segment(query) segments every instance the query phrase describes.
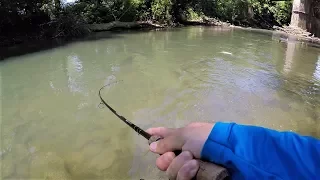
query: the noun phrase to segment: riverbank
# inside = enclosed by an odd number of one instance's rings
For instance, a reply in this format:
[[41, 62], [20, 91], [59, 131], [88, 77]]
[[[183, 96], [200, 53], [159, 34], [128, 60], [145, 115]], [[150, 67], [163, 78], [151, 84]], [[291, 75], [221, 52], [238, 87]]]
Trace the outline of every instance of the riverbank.
[[229, 23], [218, 20], [214, 18], [205, 18], [202, 20], [197, 20], [185, 21], [181, 24], [165, 25], [167, 24], [158, 24], [151, 21], [124, 22], [116, 21], [108, 23], [100, 24], [91, 24], [87, 26], [92, 32], [109, 31], [123, 29], [159, 29], [176, 27], [187, 26], [218, 26], [234, 28], [241, 29], [258, 31], [263, 32], [274, 31], [286, 35], [288, 40], [290, 35], [290, 40], [293, 40], [305, 42], [312, 43], [320, 45], [320, 38], [314, 37], [311, 33], [301, 29], [293, 27], [287, 26], [282, 27], [274, 26], [272, 30], [259, 28], [255, 28], [239, 26], [232, 25]]
[[167, 26], [159, 24], [154, 23], [151, 21], [145, 21], [127, 22], [114, 21], [109, 23], [95, 24], [89, 24], [87, 25], [90, 30], [94, 32], [104, 31], [108, 31], [116, 29], [136, 29], [147, 28], [151, 29], [164, 28]]
[[[320, 38], [312, 36], [309, 36], [312, 34], [308, 32], [300, 29], [299, 31], [288, 30], [288, 28], [289, 26], [282, 27], [278, 27], [274, 26], [272, 30], [266, 29], [257, 28], [245, 27], [240, 26], [230, 25], [229, 28], [239, 29], [257, 32], [268, 33], [275, 33], [279, 35], [278, 39], [280, 42], [293, 41], [298, 41], [306, 43], [310, 43], [314, 45], [315, 46], [320, 48]], [[299, 29], [297, 28], [292, 28], [295, 29]]]
[[[6, 47], [36, 40], [68, 39], [76, 37], [83, 37], [88, 33], [86, 28], [88, 24], [94, 24], [100, 26], [101, 23], [120, 22], [129, 22], [129, 25], [121, 24], [120, 27], [113, 27], [113, 23], [105, 29], [128, 29], [146, 27], [135, 21], [142, 21], [143, 25], [146, 21], [151, 20], [154, 24], [162, 23], [169, 28], [182, 25], [212, 25], [212, 22], [202, 22], [202, 18], [213, 17], [237, 25], [271, 29], [273, 25], [281, 25], [290, 23], [291, 2], [280, 2], [282, 3], [252, 1], [248, 2], [236, 1], [201, 1], [197, 0], [172, 2], [170, 1], [158, 1], [154, 0], [146, 1], [139, 0], [135, 1], [93, 1], [89, 0], [87, 1], [75, 1], [72, 3], [52, 2], [42, 1], [38, 3], [33, 3], [28, 1], [24, 1], [18, 4], [10, 1], [5, 6], [1, 6], [1, 14], [3, 18], [0, 24], [0, 47]], [[99, 28], [96, 31], [103, 31], [105, 27]], [[190, 19], [199, 21], [185, 21]], [[149, 26], [147, 21], [147, 28], [154, 28]]]
[[[185, 21], [178, 23], [167, 24], [163, 24], [153, 21], [134, 21], [130, 22], [114, 21], [108, 23], [90, 24], [85, 24], [81, 22], [77, 22], [73, 19], [67, 20], [61, 20], [53, 22], [47, 23], [40, 26], [43, 28], [42, 31], [29, 34], [21, 34], [6, 36], [0, 36], [0, 48], [8, 48], [26, 43], [33, 42], [50, 41], [57, 40], [55, 39], [66, 41], [84, 37], [92, 32], [108, 31], [129, 29], [142, 30], [158, 29], [179, 27], [186, 26], [196, 26], [200, 25], [205, 26], [229, 26], [230, 24], [218, 20], [213, 18], [208, 18], [201, 20], [197, 20]], [[45, 28], [44, 26], [49, 26]]]
[[[145, 30], [162, 29], [174, 28], [178, 27], [189, 26], [219, 26], [227, 28], [232, 28], [265, 33], [273, 33], [275, 32], [279, 34], [278, 39], [279, 42], [294, 41], [299, 41], [313, 44], [317, 47], [320, 47], [320, 38], [309, 36], [309, 34], [305, 32], [301, 33], [292, 33], [292, 31], [284, 31], [285, 28], [277, 27], [272, 30], [256, 28], [238, 26], [232, 25], [229, 23], [220, 21], [214, 18], [206, 18], [208, 19], [189, 21], [184, 21], [183, 24], [173, 24], [169, 25], [165, 24], [158, 24], [154, 22], [150, 21], [125, 22], [115, 21], [109, 23], [99, 24], [89, 24], [85, 25], [85, 29], [89, 29], [90, 33], [88, 34], [93, 34], [96, 32], [106, 31], [113, 32], [111, 31], [136, 30], [141, 31]], [[88, 36], [72, 37], [44, 38], [42, 39], [34, 38], [36, 39], [27, 39], [27, 41], [22, 41], [5, 46], [1, 46], [0, 42], [0, 60], [13, 56], [23, 55], [29, 52], [35, 52], [41, 50], [49, 49], [54, 47], [68, 44], [68, 42], [73, 42], [79, 39], [93, 40]], [[102, 38], [110, 38], [115, 35], [111, 33], [106, 37], [99, 37]], [[27, 51], [21, 51], [20, 49], [23, 49]], [[44, 44], [40, 46], [39, 44]]]
[[214, 18], [204, 18], [201, 20], [187, 20], [180, 23], [176, 23], [168, 25], [169, 24], [161, 24], [151, 21], [144, 21], [126, 22], [114, 21], [109, 23], [95, 24], [89, 24], [87, 25], [90, 30], [94, 32], [105, 31], [111, 31], [115, 29], [151, 29], [168, 28], [186, 26], [222, 26], [226, 27], [230, 26], [230, 23], [224, 22], [221, 21]]
[[278, 32], [282, 32], [292, 36], [294, 36], [298, 39], [297, 40], [306, 42], [315, 43], [320, 45], [320, 38], [315, 36], [309, 32], [307, 32], [307, 31], [297, 27], [287, 26], [282, 27], [274, 26], [274, 28], [273, 29]]

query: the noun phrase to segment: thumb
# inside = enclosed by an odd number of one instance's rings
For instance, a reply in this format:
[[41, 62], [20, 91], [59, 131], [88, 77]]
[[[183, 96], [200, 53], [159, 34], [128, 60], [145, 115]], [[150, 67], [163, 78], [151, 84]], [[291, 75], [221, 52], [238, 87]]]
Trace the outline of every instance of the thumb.
[[163, 154], [167, 152], [171, 152], [175, 150], [181, 150], [185, 142], [184, 142], [183, 138], [182, 138], [178, 136], [169, 136], [157, 141], [150, 144], [150, 150], [155, 153], [159, 154]]

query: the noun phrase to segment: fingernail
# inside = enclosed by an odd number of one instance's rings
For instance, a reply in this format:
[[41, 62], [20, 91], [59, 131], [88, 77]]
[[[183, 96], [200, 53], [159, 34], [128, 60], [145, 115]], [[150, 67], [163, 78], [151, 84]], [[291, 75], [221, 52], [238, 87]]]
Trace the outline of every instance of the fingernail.
[[154, 142], [150, 144], [150, 147], [151, 151], [156, 151], [157, 146], [157, 142]]

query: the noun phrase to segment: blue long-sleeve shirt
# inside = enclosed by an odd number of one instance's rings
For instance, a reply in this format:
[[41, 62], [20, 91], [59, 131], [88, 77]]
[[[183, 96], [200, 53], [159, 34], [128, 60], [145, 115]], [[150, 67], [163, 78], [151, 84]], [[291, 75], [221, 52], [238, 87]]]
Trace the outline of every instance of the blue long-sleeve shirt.
[[220, 122], [215, 124], [201, 152], [201, 158], [214, 163], [220, 164], [226, 167], [231, 174], [231, 178], [236, 180], [243, 179], [280, 179], [285, 180], [290, 179], [300, 179], [298, 180], [308, 179], [313, 180], [320, 179], [320, 140], [311, 137], [301, 136], [292, 132], [280, 132], [265, 128], [253, 126], [240, 125], [233, 123], [222, 123]]

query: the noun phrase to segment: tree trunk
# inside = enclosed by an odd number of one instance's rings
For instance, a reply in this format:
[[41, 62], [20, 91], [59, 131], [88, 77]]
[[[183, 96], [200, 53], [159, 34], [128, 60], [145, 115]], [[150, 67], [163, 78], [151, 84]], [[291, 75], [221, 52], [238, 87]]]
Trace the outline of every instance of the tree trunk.
[[182, 22], [186, 19], [181, 16], [181, 8], [179, 4], [173, 4], [172, 8], [174, 21], [177, 22]]
[[311, 0], [294, 0], [293, 3], [291, 21], [290, 26], [294, 27], [298, 27], [305, 30], [307, 29], [307, 24], [310, 8]]
[[313, 34], [317, 37], [320, 37], [320, 0], [313, 0], [313, 1], [310, 6], [310, 16], [309, 21], [307, 25], [307, 30]]
[[313, 34], [318, 37], [320, 37], [320, 20], [317, 13], [318, 13], [315, 9], [320, 6], [320, 1], [318, 0], [294, 0], [293, 3], [292, 14], [290, 26], [295, 27], [297, 27], [307, 31]]

